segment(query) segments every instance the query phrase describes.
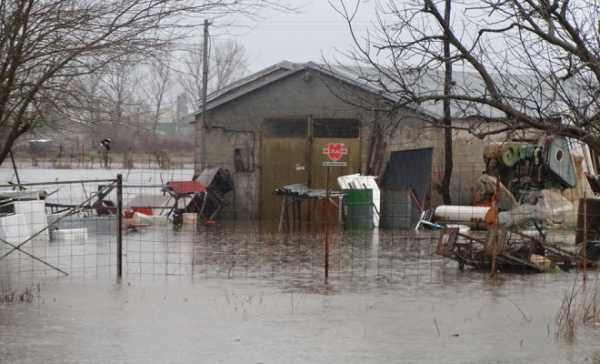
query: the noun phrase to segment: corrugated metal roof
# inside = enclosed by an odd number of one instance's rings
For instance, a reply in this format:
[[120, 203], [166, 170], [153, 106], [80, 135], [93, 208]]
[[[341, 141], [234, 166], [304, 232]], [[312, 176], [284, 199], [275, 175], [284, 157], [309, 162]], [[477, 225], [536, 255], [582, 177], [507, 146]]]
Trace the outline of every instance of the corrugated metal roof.
[[[294, 63], [287, 61], [283, 61], [235, 82], [209, 95], [207, 99], [207, 110], [211, 110], [272, 83], [302, 71], [311, 70], [332, 77], [352, 86], [382, 97], [393, 103], [398, 101], [397, 97], [373, 86], [353, 73], [351, 68], [340, 66], [335, 67], [322, 65], [313, 62], [301, 63]], [[408, 107], [420, 113], [427, 113], [427, 111], [418, 107]], [[199, 111], [196, 115], [201, 115]]]
[[[228, 85], [222, 89], [209, 95], [206, 109], [210, 110], [277, 81], [301, 71], [312, 70], [339, 80], [347, 84], [379, 96], [393, 103], [399, 103], [408, 98], [399, 85], [403, 83], [411, 86], [409, 91], [419, 96], [424, 96], [442, 93], [444, 80], [443, 70], [429, 70], [418, 73], [407, 70], [406, 74], [399, 75], [397, 70], [389, 72], [380, 72], [372, 67], [337, 65], [323, 65], [312, 62], [302, 63], [283, 61]], [[574, 85], [568, 85], [558, 95], [553, 87], [535, 75], [513, 74], [492, 74], [500, 91], [518, 111], [532, 115], [548, 115], [564, 113], [566, 105], [562, 97], [577, 98], [581, 91]], [[453, 70], [453, 89], [458, 93], [476, 98], [486, 94], [484, 82], [477, 73], [461, 70]], [[483, 115], [491, 118], [504, 116], [503, 112], [491, 107], [474, 102], [452, 100], [453, 117], [462, 117], [476, 115]], [[437, 100], [409, 106], [407, 108], [432, 117], [440, 117], [443, 113], [443, 103]]]

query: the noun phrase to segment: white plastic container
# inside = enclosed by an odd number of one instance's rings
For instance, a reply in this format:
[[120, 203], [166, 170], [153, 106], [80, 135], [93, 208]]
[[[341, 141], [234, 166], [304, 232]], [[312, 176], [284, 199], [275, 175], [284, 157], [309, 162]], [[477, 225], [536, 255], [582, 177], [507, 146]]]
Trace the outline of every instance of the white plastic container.
[[30, 230], [31, 234], [36, 234], [42, 230], [46, 229], [36, 236], [34, 240], [43, 240], [47, 242], [49, 241], [49, 233], [47, 228], [48, 224], [48, 220], [45, 208], [45, 202], [42, 200], [31, 200], [29, 201], [15, 201], [14, 204], [15, 213], [24, 215], [28, 224], [30, 225]]
[[[14, 245], [18, 245], [23, 242], [31, 236], [32, 230], [27, 218], [24, 214], [15, 214], [1, 217], [0, 218], [0, 238]], [[1, 245], [5, 244], [0, 243]]]

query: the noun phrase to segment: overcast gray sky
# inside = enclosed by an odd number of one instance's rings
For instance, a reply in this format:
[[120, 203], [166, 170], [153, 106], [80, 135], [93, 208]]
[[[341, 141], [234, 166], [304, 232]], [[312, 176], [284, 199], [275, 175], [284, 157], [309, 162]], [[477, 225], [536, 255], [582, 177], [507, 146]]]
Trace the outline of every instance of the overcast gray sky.
[[[263, 19], [255, 22], [245, 21], [246, 25], [242, 27], [231, 27], [227, 31], [218, 28], [218, 23], [212, 33], [215, 38], [232, 37], [238, 39], [248, 50], [250, 71], [254, 72], [283, 60], [298, 62], [314, 61], [319, 62], [324, 54], [329, 60], [333, 57], [340, 57], [342, 51], [346, 51], [353, 46], [345, 21], [329, 4], [327, 0], [293, 0], [292, 5], [298, 7], [298, 11], [293, 13], [281, 13], [273, 11], [263, 11], [261, 15]], [[374, 20], [374, 8], [373, 1], [369, 1], [362, 4], [360, 13], [356, 20], [356, 24], [360, 31], [365, 30], [370, 21]], [[333, 0], [334, 3], [340, 0]]]

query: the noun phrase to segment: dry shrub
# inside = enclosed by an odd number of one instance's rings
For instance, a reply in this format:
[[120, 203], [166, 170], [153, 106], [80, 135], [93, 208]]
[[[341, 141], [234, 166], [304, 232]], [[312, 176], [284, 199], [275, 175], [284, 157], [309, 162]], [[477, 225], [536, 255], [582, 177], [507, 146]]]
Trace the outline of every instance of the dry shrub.
[[585, 283], [582, 284], [575, 282], [569, 291], [565, 292], [561, 305], [556, 315], [557, 337], [561, 337], [571, 339], [575, 337], [577, 329], [579, 325], [584, 325], [588, 326], [600, 324], [600, 312], [599, 308], [600, 302], [600, 290], [597, 278], [592, 287]]
[[40, 296], [40, 285], [39, 283], [35, 285], [33, 284], [22, 289], [15, 289], [9, 284], [5, 282], [0, 282], [0, 304], [28, 303], [32, 303], [39, 300]]
[[584, 324], [589, 324], [596, 325], [600, 324], [600, 312], [598, 306], [600, 302], [600, 291], [596, 282], [591, 292], [588, 292], [588, 294], [584, 294], [582, 299], [580, 311], [581, 311], [581, 319]]

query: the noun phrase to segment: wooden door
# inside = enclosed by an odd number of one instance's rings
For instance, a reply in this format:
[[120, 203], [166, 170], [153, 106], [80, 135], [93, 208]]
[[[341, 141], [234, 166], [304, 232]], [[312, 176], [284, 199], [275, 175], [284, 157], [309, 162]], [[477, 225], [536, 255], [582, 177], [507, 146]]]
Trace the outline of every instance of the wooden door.
[[273, 194], [276, 189], [286, 185], [300, 183], [307, 183], [308, 171], [306, 165], [306, 151], [307, 143], [305, 138], [284, 138], [266, 137], [262, 139], [261, 160], [261, 178], [260, 215], [262, 220], [275, 220], [279, 218], [282, 198]]

